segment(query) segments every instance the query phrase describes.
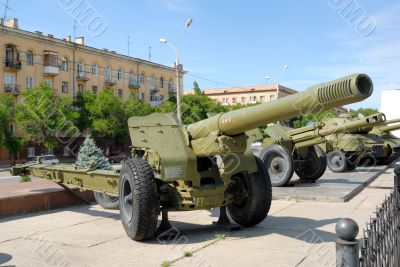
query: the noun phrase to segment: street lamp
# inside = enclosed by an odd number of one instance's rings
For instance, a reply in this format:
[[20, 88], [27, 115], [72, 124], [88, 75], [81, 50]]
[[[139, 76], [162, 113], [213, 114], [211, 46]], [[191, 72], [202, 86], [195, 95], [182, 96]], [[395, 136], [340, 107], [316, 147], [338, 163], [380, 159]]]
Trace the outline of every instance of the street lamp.
[[280, 79], [284, 72], [288, 69], [289, 65], [287, 64], [286, 63], [283, 67], [283, 68], [277, 79], [277, 99], [279, 99], [279, 95], [280, 91], [279, 84]]
[[168, 41], [168, 40], [164, 38], [160, 38], [161, 43], [169, 45], [174, 51], [176, 56], [175, 65], [176, 76], [177, 90], [176, 94], [177, 108], [177, 117], [179, 122], [182, 123], [181, 106], [180, 108], [181, 102], [181, 97], [180, 92], [181, 94], [180, 84], [179, 65], [180, 65], [179, 60], [179, 51], [178, 51], [180, 43], [181, 40], [183, 35], [186, 31], [188, 27], [190, 27], [193, 21], [192, 19], [188, 19], [186, 22], [185, 27], [181, 33], [177, 41], [177, 45], [175, 46], [169, 42]]

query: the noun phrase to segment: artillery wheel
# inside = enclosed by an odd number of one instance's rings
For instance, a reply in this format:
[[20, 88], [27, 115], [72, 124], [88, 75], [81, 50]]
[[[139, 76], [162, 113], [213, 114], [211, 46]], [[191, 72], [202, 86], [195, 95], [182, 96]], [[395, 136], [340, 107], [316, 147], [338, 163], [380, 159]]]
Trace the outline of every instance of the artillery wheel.
[[121, 221], [128, 236], [132, 239], [137, 241], [149, 239], [153, 237], [157, 228], [157, 220], [160, 208], [158, 199], [158, 195], [156, 183], [152, 169], [146, 160], [138, 158], [133, 158], [125, 161], [122, 167], [120, 175], [119, 192], [120, 200], [120, 209]]
[[317, 145], [312, 146], [314, 147], [309, 147], [307, 155], [307, 159], [309, 159], [304, 165], [299, 168], [295, 168], [295, 173], [299, 176], [300, 180], [309, 181], [315, 181], [319, 179], [325, 172], [327, 165], [327, 158], [325, 152]]
[[272, 196], [272, 192], [271, 183], [265, 166], [261, 160], [257, 157], [255, 157], [257, 168], [257, 172], [249, 174], [245, 173], [242, 173], [232, 177], [234, 182], [233, 193], [233, 203], [227, 206], [229, 213], [234, 221], [239, 224], [246, 227], [253, 226], [263, 221], [267, 215], [271, 206]]
[[333, 151], [327, 154], [327, 164], [329, 168], [332, 172], [345, 172], [347, 169], [347, 159], [345, 153], [341, 151]]
[[262, 150], [260, 154], [260, 158], [264, 163], [267, 169], [271, 182], [272, 186], [277, 187], [282, 186], [288, 183], [292, 177], [294, 172], [294, 161], [292, 156], [290, 152], [284, 147], [280, 145], [271, 145]]
[[104, 193], [98, 192], [92, 192], [94, 193], [94, 197], [96, 201], [102, 208], [107, 209], [115, 209], [113, 210], [119, 209], [119, 197], [116, 197], [108, 195]]

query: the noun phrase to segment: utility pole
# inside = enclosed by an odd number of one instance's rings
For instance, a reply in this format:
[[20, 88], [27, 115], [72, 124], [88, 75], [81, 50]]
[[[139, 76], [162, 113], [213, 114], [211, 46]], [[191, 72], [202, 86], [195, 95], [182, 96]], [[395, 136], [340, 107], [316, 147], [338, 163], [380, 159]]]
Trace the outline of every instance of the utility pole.
[[75, 102], [76, 98], [76, 94], [77, 82], [75, 70], [76, 70], [76, 55], [77, 45], [75, 41], [76, 35], [76, 20], [74, 21], [73, 34], [73, 41], [72, 39], [73, 47], [73, 69], [72, 73], [73, 77], [73, 99]]

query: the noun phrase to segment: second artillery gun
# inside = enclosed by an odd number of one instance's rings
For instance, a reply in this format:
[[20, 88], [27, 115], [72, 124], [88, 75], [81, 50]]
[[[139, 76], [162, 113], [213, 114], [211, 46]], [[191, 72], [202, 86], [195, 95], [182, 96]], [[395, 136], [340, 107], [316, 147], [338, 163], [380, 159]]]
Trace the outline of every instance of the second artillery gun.
[[[326, 141], [325, 136], [338, 133], [357, 131], [365, 127], [371, 127], [384, 121], [383, 116], [375, 115], [356, 121], [349, 121], [337, 127], [328, 127], [322, 123], [317, 123], [313, 125], [297, 128], [295, 129], [277, 124], [268, 125], [265, 130], [266, 138], [261, 139], [261, 148], [258, 154], [267, 167], [271, 182], [273, 186], [283, 186], [289, 182], [295, 172], [302, 181], [314, 182], [324, 174], [327, 166], [327, 160], [325, 152], [318, 144], [323, 144], [329, 151], [329, 143]], [[253, 136], [253, 140], [258, 139]]]
[[143, 240], [151, 238], [156, 234], [158, 216], [162, 211], [162, 220], [158, 228], [158, 234], [170, 229], [167, 212], [173, 210], [194, 210], [220, 207], [220, 222], [229, 220], [225, 213], [227, 208], [233, 220], [243, 226], [252, 226], [261, 222], [268, 214], [272, 198], [271, 182], [264, 163], [253, 155], [248, 145], [246, 131], [257, 128], [265, 124], [290, 118], [304, 114], [312, 113], [363, 100], [371, 95], [373, 90], [372, 82], [366, 74], [355, 74], [331, 82], [319, 84], [299, 93], [267, 103], [260, 104], [221, 114], [186, 126], [179, 123], [174, 114], [165, 114], [155, 113], [142, 117], [132, 117], [127, 121], [132, 144], [132, 158], [125, 161], [120, 172], [99, 170], [89, 171], [76, 170], [72, 165], [59, 165], [47, 166], [39, 165], [19, 166], [12, 169], [13, 174], [29, 174], [54, 180], [62, 184], [75, 184], [84, 189], [89, 189], [120, 198], [120, 214], [122, 223], [128, 236], [135, 240]]
[[[370, 132], [374, 127], [378, 127], [386, 122], [385, 114], [381, 113], [373, 115], [381, 122], [374, 125], [367, 125], [357, 130], [334, 134], [331, 135], [326, 138], [332, 150], [327, 155], [327, 161], [329, 169], [335, 172], [353, 171], [358, 166], [363, 166], [376, 163], [387, 164], [387, 160], [391, 157], [391, 151], [397, 151], [398, 145], [396, 144], [392, 147], [386, 143], [383, 138]], [[356, 122], [365, 120], [365, 118], [353, 119], [347, 115], [336, 118], [331, 118], [323, 121], [324, 123], [333, 127], [340, 127], [342, 125], [352, 121]]]
[[[381, 159], [380, 158], [380, 163], [385, 165], [391, 163], [400, 156], [400, 138], [399, 138], [395, 136], [390, 132], [400, 129], [400, 124], [395, 124], [393, 123], [400, 123], [400, 119], [395, 119], [391, 120], [388, 120], [382, 125], [375, 126], [368, 134], [378, 136], [384, 140], [384, 144], [387, 148], [387, 154], [385, 158]], [[394, 124], [394, 125], [388, 125], [390, 124]]]

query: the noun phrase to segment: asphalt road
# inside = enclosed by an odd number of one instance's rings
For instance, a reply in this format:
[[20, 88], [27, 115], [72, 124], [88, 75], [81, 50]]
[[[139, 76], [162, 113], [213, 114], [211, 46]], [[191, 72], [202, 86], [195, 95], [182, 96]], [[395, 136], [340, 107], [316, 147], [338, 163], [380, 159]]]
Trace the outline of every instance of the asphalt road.
[[[20, 183], [20, 176], [12, 176], [9, 171], [3, 171], [5, 172], [0, 172], [0, 186], [4, 184], [7, 184]], [[33, 180], [37, 180], [39, 178], [30, 178]]]

